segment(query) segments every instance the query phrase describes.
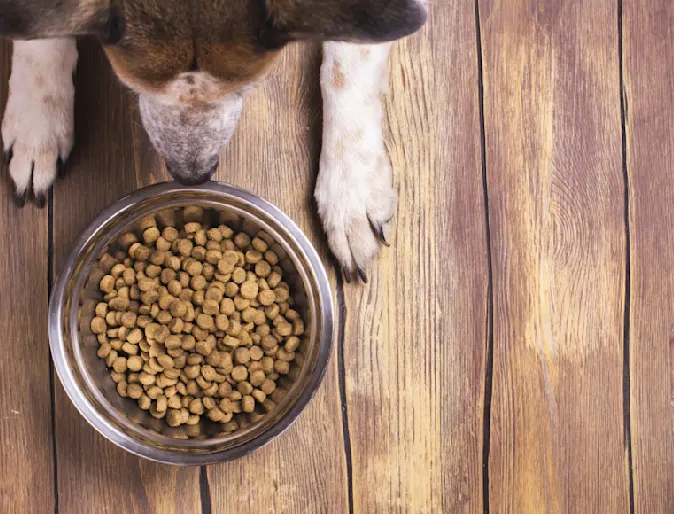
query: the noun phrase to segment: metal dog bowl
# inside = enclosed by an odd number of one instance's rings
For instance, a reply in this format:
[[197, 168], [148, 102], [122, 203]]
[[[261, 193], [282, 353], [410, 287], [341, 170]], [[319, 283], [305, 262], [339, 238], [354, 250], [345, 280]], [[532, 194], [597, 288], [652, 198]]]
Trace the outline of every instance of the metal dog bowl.
[[[90, 224], [77, 241], [54, 287], [49, 306], [49, 334], [51, 350], [57, 373], [71, 401], [88, 422], [106, 438], [128, 451], [151, 460], [177, 465], [200, 465], [235, 459], [263, 446], [286, 429], [298, 416], [315, 394], [325, 373], [333, 343], [333, 306], [327, 274], [315, 250], [297, 226], [277, 208], [251, 193], [219, 183], [209, 183], [193, 188], [171, 183], [162, 183], [136, 191], [105, 210]], [[197, 426], [172, 428], [139, 408], [135, 401], [120, 397], [103, 361], [96, 356], [98, 341], [89, 328], [95, 306], [103, 298], [97, 286], [104, 272], [99, 266], [98, 257], [115, 243], [120, 235], [133, 229], [143, 216], [190, 205], [197, 205], [224, 216], [231, 228], [254, 235], [262, 229], [276, 241], [272, 247], [277, 253], [296, 300], [294, 308], [304, 316], [308, 337], [298, 353], [296, 378], [285, 396], [270, 413], [251, 425], [224, 436], [210, 421], [203, 420]], [[198, 434], [189, 433], [198, 426]]]

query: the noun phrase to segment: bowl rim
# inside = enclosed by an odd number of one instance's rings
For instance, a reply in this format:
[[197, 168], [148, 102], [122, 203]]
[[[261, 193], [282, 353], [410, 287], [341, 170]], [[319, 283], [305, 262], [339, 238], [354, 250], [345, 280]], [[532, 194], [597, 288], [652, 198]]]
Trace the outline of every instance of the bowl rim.
[[[48, 330], [50, 351], [56, 372], [68, 397], [79, 413], [97, 432], [117, 446], [133, 454], [152, 461], [179, 466], [204, 465], [238, 459], [266, 445], [290, 427], [296, 420], [316, 394], [326, 374], [334, 343], [334, 305], [327, 272], [316, 250], [297, 224], [276, 206], [250, 191], [220, 182], [211, 181], [197, 186], [184, 186], [174, 182], [162, 182], [138, 189], [102, 210], [85, 228], [78, 236], [54, 283], [48, 309]], [[108, 222], [135, 205], [156, 196], [182, 193], [203, 193], [231, 198], [248, 205], [257, 211], [261, 210], [276, 221], [288, 234], [302, 251], [316, 279], [317, 291], [320, 302], [321, 332], [318, 336], [319, 347], [313, 373], [293, 404], [278, 421], [256, 437], [239, 445], [216, 452], [206, 453], [178, 453], [155, 447], [150, 447], [140, 443], [106, 421], [79, 387], [74, 373], [68, 365], [64, 339], [64, 303], [67, 285], [78, 261], [78, 257]]]

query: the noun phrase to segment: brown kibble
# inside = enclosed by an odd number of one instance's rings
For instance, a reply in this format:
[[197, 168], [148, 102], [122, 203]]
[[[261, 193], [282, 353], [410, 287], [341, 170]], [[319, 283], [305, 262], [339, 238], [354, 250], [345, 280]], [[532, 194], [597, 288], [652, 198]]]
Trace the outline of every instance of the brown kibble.
[[166, 421], [169, 426], [174, 427], [179, 427], [182, 423], [182, 417], [181, 413], [179, 409], [169, 409], [166, 415]]
[[106, 275], [100, 280], [99, 287], [101, 291], [107, 294], [112, 292], [115, 286], [115, 278], [110, 275]]
[[290, 372], [289, 362], [281, 360], [276, 360], [274, 363], [274, 370], [275, 372], [280, 374], [281, 375], [286, 375]]
[[268, 245], [264, 240], [259, 237], [254, 237], [251, 243], [251, 244], [253, 248], [257, 251], [261, 253], [263, 253], [268, 250]]
[[162, 237], [167, 241], [171, 243], [175, 241], [179, 238], [179, 231], [177, 230], [173, 227], [165, 227], [162, 233]]
[[299, 338], [294, 336], [288, 338], [284, 346], [284, 349], [288, 352], [294, 352], [298, 349], [300, 342]]
[[238, 248], [243, 249], [249, 246], [251, 242], [251, 239], [249, 235], [244, 233], [238, 233], [234, 238], [234, 243]]
[[257, 297], [259, 288], [257, 282], [244, 282], [240, 288], [240, 292], [242, 297], [249, 300]]
[[174, 317], [184, 318], [188, 311], [188, 307], [186, 302], [182, 300], [175, 300], [170, 305], [170, 314]]
[[196, 344], [196, 351], [200, 354], [204, 356], [207, 356], [213, 351], [214, 347], [213, 343], [209, 341], [198, 341]]
[[198, 327], [204, 330], [212, 330], [215, 326], [214, 322], [213, 317], [207, 314], [199, 314], [196, 318], [196, 323]]
[[204, 314], [209, 315], [215, 315], [219, 314], [220, 310], [219, 303], [215, 300], [204, 300], [202, 306], [202, 310]]
[[251, 396], [247, 395], [243, 397], [242, 402], [242, 410], [247, 413], [250, 413], [254, 411], [255, 407], [255, 399]]
[[127, 359], [124, 357], [119, 357], [112, 363], [112, 368], [115, 372], [120, 373], [125, 373], [127, 369]]
[[248, 377], [248, 371], [246, 367], [241, 365], [234, 367], [234, 368], [231, 373], [231, 375], [232, 379], [238, 382], [245, 381]]
[[99, 334], [104, 334], [107, 329], [107, 325], [104, 319], [100, 317], [95, 317], [91, 322], [90, 327], [93, 333], [98, 335]]
[[231, 298], [224, 298], [220, 303], [220, 313], [229, 316], [231, 316], [236, 310], [234, 302]]
[[242, 347], [238, 347], [234, 352], [234, 360], [239, 364], [247, 364], [250, 360], [250, 352], [248, 348]]
[[143, 365], [143, 362], [140, 356], [132, 356], [127, 359], [127, 368], [132, 371], [136, 372], [141, 370]]
[[222, 314], [217, 314], [215, 317], [215, 325], [218, 331], [226, 331], [229, 325], [229, 321], [226, 315]]
[[164, 354], [157, 356], [157, 361], [161, 367], [165, 369], [169, 369], [174, 367], [173, 359], [169, 356], [165, 354]]
[[260, 390], [264, 392], [267, 396], [271, 394], [275, 391], [276, 387], [276, 385], [274, 381], [270, 379], [265, 379], [265, 381], [259, 386]]
[[276, 296], [274, 292], [270, 290], [261, 290], [257, 296], [258, 301], [261, 305], [267, 307], [273, 305], [276, 299]]
[[192, 277], [189, 284], [192, 289], [196, 291], [197, 291], [205, 289], [207, 282], [204, 276], [202, 275], [198, 275]]
[[148, 410], [150, 408], [151, 404], [151, 400], [148, 395], [142, 394], [138, 401], [139, 407], [144, 410]]
[[174, 244], [175, 248], [181, 256], [185, 257], [189, 257], [191, 253], [193, 248], [193, 244], [190, 240], [186, 239], [178, 239]]
[[143, 394], [143, 389], [141, 385], [137, 384], [129, 384], [127, 385], [126, 394], [131, 398], [137, 400], [141, 398]]
[[276, 327], [276, 329], [281, 336], [283, 337], [287, 337], [291, 335], [293, 331], [293, 328], [291, 324], [285, 321], [281, 321]]
[[109, 300], [109, 306], [112, 310], [120, 312], [125, 312], [129, 306], [129, 298], [117, 297]]
[[188, 405], [188, 410], [193, 414], [199, 415], [203, 414], [204, 410], [204, 408], [203, 403], [201, 399], [197, 398], [190, 401]]
[[[119, 247], [99, 258], [99, 268], [108, 273], [98, 283], [104, 299], [97, 304], [89, 326], [98, 339], [97, 355], [104, 360], [120, 396], [136, 400], [140, 408], [171, 426], [188, 425], [195, 430], [187, 431], [185, 437], [201, 436], [199, 421], [204, 415], [221, 424], [225, 433], [257, 423], [264, 415], [255, 405], [271, 412], [300, 374], [305, 356], [296, 353], [305, 330], [303, 318], [292, 308], [295, 304], [277, 254], [268, 247], [274, 241], [264, 232], [253, 238], [244, 232], [236, 233], [223, 224], [214, 229], [201, 207], [191, 206], [183, 209], [168, 209], [157, 215], [164, 229], [160, 231], [154, 214], [139, 222], [140, 240], [132, 231], [118, 238]], [[230, 219], [221, 215], [221, 223]]]
[[242, 284], [246, 279], [246, 272], [243, 268], [239, 267], [236, 267], [232, 273], [232, 281], [237, 284]]
[[258, 361], [263, 358], [264, 354], [263, 349], [256, 345], [250, 348], [250, 359], [254, 361]]

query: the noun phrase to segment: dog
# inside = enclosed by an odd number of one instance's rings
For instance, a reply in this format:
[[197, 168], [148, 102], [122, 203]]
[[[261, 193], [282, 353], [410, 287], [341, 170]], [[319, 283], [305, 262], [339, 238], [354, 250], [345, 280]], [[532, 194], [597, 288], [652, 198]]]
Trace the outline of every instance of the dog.
[[29, 197], [42, 207], [73, 146], [74, 73], [78, 59], [75, 36], [92, 35], [98, 38], [118, 78], [138, 95], [142, 123], [172, 177], [185, 185], [206, 182], [218, 168], [219, 156], [228, 143], [241, 114], [243, 96], [262, 81], [285, 44], [308, 39], [323, 40], [324, 56], [321, 68], [321, 88], [324, 105], [323, 141], [315, 197], [330, 248], [341, 266], [346, 282], [357, 276], [367, 282], [366, 267], [386, 241], [386, 228], [397, 207], [389, 160], [385, 150], [382, 131], [383, 109], [381, 97], [387, 88], [388, 54], [392, 43], [420, 29], [427, 20], [426, 0], [0, 0], [0, 35], [14, 40], [9, 95], [1, 128], [5, 154], [18, 203], [22, 206]]

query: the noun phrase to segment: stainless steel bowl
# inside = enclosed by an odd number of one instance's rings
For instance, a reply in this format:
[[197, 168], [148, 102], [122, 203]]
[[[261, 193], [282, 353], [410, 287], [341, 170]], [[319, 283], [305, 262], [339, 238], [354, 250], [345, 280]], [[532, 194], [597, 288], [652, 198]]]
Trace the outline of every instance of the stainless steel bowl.
[[[199, 465], [235, 459], [263, 446], [286, 429], [298, 416], [315, 394], [325, 373], [333, 342], [333, 306], [327, 274], [315, 250], [297, 226], [277, 208], [251, 193], [218, 183], [209, 183], [195, 187], [185, 187], [172, 183], [162, 183], [139, 190], [104, 210], [81, 235], [54, 286], [49, 308], [49, 333], [51, 350], [57, 373], [70, 399], [87, 421], [106, 438], [128, 451], [151, 460], [177, 465]], [[224, 435], [206, 420], [194, 427], [171, 428], [162, 420], [157, 420], [139, 408], [134, 401], [120, 397], [103, 361], [96, 356], [98, 343], [89, 326], [96, 303], [102, 298], [97, 285], [104, 273], [97, 258], [116, 244], [117, 237], [134, 228], [142, 217], [188, 205], [198, 205], [225, 218], [229, 225], [252, 235], [262, 230], [271, 237], [298, 304], [294, 307], [304, 316], [308, 336], [299, 351], [292, 384], [286, 384], [288, 391], [271, 412], [246, 428]]]

